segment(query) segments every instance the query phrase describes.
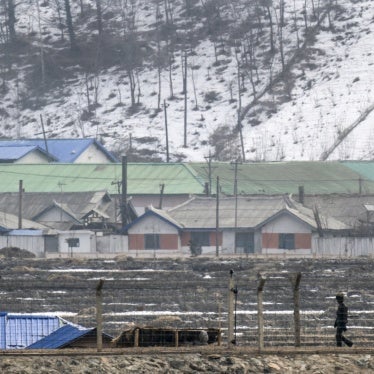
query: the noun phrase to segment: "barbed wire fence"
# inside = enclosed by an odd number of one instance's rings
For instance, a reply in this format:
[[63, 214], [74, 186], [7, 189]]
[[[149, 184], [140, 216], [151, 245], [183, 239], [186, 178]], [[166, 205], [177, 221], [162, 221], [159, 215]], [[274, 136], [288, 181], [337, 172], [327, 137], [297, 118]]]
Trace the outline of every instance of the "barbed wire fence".
[[[115, 338], [125, 331], [134, 328], [153, 328], [164, 332], [170, 329], [177, 331], [198, 330], [219, 330], [222, 336], [213, 344], [249, 346], [263, 349], [270, 347], [318, 346], [335, 347], [335, 330], [333, 326], [336, 314], [335, 291], [344, 291], [349, 312], [348, 336], [353, 339], [355, 346], [370, 347], [374, 340], [374, 304], [373, 277], [368, 274], [357, 276], [353, 269], [339, 275], [329, 276], [325, 273], [313, 273], [289, 272], [250, 274], [246, 271], [231, 271], [226, 274], [193, 276], [187, 271], [176, 272], [158, 271], [141, 271], [115, 277], [92, 277], [88, 279], [71, 279], [67, 276], [57, 278], [11, 281], [1, 280], [1, 309], [11, 312], [58, 314], [70, 322], [89, 327], [95, 327]], [[352, 276], [352, 282], [344, 282], [344, 290], [336, 289], [336, 278]], [[142, 343], [157, 346], [157, 337], [152, 336], [152, 341]]]

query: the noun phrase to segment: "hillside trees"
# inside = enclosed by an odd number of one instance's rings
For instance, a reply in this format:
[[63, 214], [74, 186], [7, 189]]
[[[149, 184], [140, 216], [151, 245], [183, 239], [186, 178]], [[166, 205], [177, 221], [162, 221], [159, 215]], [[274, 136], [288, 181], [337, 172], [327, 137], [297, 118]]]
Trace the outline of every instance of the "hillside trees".
[[[141, 41], [139, 39], [139, 35], [137, 31], [136, 22], [137, 6], [136, 1], [132, 0], [129, 1], [125, 0], [118, 0], [118, 5], [120, 10], [122, 31], [123, 35], [119, 47], [122, 67], [126, 70], [129, 82], [130, 91], [131, 107], [132, 111], [139, 104], [140, 96], [140, 86], [138, 74], [138, 70], [141, 66], [143, 58], [142, 45]], [[138, 90], [137, 100], [136, 98], [136, 87]]]

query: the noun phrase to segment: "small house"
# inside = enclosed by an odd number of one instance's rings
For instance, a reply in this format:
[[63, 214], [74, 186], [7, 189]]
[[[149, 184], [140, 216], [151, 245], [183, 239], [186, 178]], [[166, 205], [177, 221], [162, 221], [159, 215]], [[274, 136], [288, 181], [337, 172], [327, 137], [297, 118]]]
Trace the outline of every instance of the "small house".
[[341, 235], [346, 232], [348, 226], [330, 217], [321, 216], [316, 219], [315, 212], [304, 207], [287, 196], [258, 196], [254, 197], [221, 198], [218, 203], [214, 198], [193, 197], [187, 202], [165, 212], [151, 207], [148, 211], [126, 227], [129, 240], [129, 253], [133, 250], [161, 250], [165, 249], [188, 252], [192, 244], [201, 248], [201, 252], [206, 254], [213, 253], [218, 249], [221, 253], [255, 253], [278, 254], [283, 253], [308, 254], [312, 253], [312, 237], [324, 233], [324, 235]]
[[114, 163], [118, 161], [112, 153], [105, 149], [105, 147], [95, 139], [91, 138], [84, 138], [80, 139], [30, 139], [0, 140], [0, 162], [35, 163], [57, 162], [58, 163]]

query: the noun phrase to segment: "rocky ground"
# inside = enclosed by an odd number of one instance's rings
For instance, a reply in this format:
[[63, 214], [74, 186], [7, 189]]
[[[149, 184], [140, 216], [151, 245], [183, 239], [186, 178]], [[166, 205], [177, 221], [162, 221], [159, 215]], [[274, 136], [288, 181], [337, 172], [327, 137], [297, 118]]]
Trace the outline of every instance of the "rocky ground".
[[338, 373], [343, 374], [374, 373], [374, 363], [373, 356], [369, 354], [330, 354], [262, 355], [242, 354], [184, 354], [144, 355], [88, 356], [18, 357], [2, 357], [0, 361], [0, 371], [5, 374], [31, 374], [35, 373], [42, 374], [68, 374], [72, 373], [81, 374], [104, 374], [151, 373], [155, 374], [162, 373], [176, 374], [181, 373], [233, 373], [237, 374], [246, 373], [302, 373], [325, 374]]

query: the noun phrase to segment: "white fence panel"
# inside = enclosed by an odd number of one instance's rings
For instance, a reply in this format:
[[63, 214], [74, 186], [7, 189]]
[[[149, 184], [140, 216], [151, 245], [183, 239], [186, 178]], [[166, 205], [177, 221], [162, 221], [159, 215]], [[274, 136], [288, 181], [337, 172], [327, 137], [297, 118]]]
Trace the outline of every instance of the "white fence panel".
[[44, 256], [44, 236], [16, 236], [10, 235], [8, 236], [0, 236], [0, 248], [9, 247], [15, 247], [26, 250], [33, 253], [37, 256], [40, 257]]
[[314, 255], [319, 256], [347, 257], [370, 256], [374, 256], [374, 238], [370, 237], [341, 237], [331, 238], [315, 237], [313, 239], [312, 250]]
[[96, 249], [97, 253], [127, 253], [128, 251], [128, 237], [123, 235], [109, 235], [107, 236], [101, 236], [103, 237], [97, 236], [96, 239]]

